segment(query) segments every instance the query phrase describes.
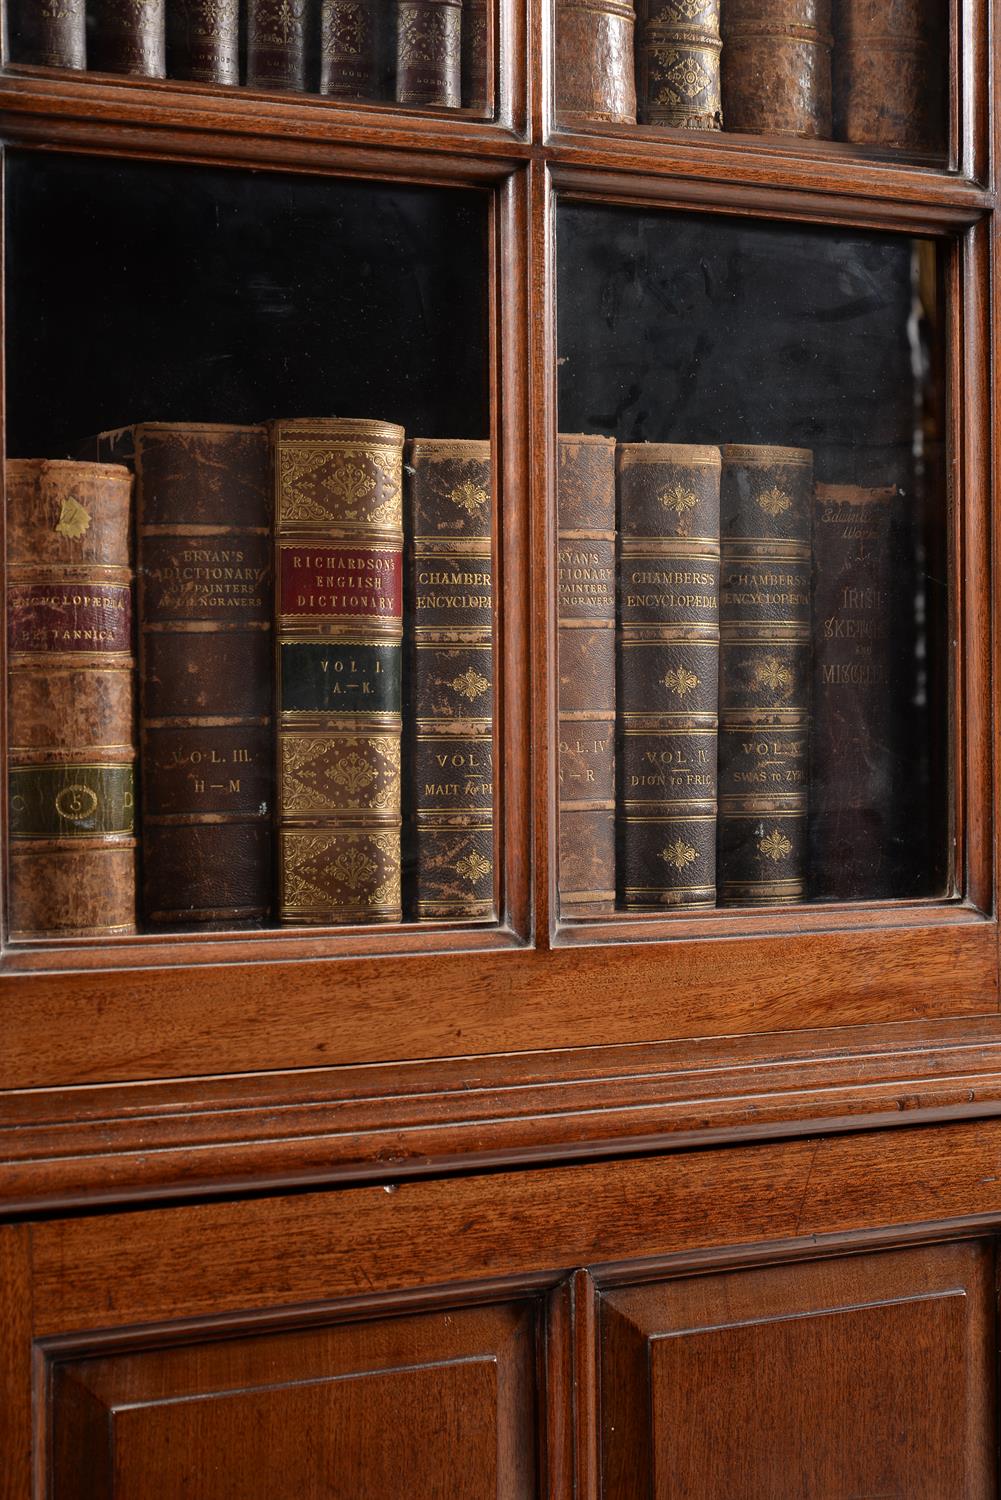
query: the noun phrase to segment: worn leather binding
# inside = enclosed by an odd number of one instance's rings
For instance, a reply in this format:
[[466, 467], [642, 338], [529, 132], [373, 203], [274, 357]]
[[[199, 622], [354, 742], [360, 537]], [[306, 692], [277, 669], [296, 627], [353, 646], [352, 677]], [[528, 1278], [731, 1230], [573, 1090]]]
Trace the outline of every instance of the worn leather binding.
[[832, 131], [831, 39], [831, 0], [762, 0], [723, 0], [721, 22], [723, 46], [721, 68], [723, 112], [727, 130], [765, 134], [788, 134], [811, 138], [830, 138]]
[[490, 73], [490, 33], [488, 19], [487, 0], [463, 0], [462, 24], [461, 77], [462, 106], [483, 113], [488, 103], [488, 81]]
[[307, 88], [309, 23], [313, 12], [313, 0], [247, 0], [247, 48], [246, 81], [249, 87], [278, 92], [301, 92]]
[[240, 0], [167, 0], [168, 63], [170, 76], [178, 79], [237, 86], [240, 82]]
[[125, 934], [135, 931], [136, 847], [134, 816], [134, 662], [132, 651], [130, 540], [131, 475], [120, 466], [38, 460], [9, 460], [6, 467], [8, 560], [7, 609], [9, 668], [9, 932], [12, 940]]
[[413, 620], [408, 723], [409, 757], [408, 844], [413, 863], [412, 879], [408, 878], [408, 913], [419, 920], [492, 920], [494, 913], [493, 758], [492, 738], [494, 701], [491, 464], [489, 442], [416, 439], [407, 444], [406, 487], [409, 541], [409, 617]]
[[320, 27], [320, 93], [327, 96], [346, 99], [371, 99], [377, 96], [378, 34], [378, 0], [322, 0]]
[[636, 99], [634, 49], [635, 11], [632, 0], [556, 0], [555, 88], [557, 122], [570, 127], [578, 123], [636, 123]]
[[462, 0], [397, 0], [396, 19], [396, 98], [398, 103], [449, 108], [461, 107], [461, 66]]
[[559, 888], [562, 917], [605, 916], [615, 905], [615, 440], [586, 434], [560, 434], [558, 440], [557, 505], [558, 509], [559, 747]]
[[720, 905], [790, 903], [805, 899], [807, 872], [811, 637], [811, 518], [814, 457], [809, 449], [729, 445], [722, 448], [721, 529], [718, 887]]
[[11, 60], [17, 63], [77, 70], [86, 69], [86, 0], [9, 0], [8, 20]]
[[637, 97], [639, 118], [644, 122], [681, 128], [719, 130], [722, 126], [720, 83], [720, 61], [719, 0], [642, 0], [639, 24]]
[[94, 70], [160, 78], [166, 77], [166, 47], [165, 0], [92, 0], [92, 25], [88, 48], [88, 64]]
[[619, 901], [627, 909], [713, 906], [716, 894], [716, 767], [718, 656], [720, 454], [717, 448], [678, 444], [625, 444], [618, 447], [618, 728], [617, 869]]
[[938, 78], [932, 69], [932, 58], [944, 47], [944, 39], [936, 36], [937, 47], [932, 48], [928, 22], [929, 8], [922, 0], [835, 0], [836, 42], [834, 57], [834, 131], [838, 140], [927, 153], [942, 146]]
[[272, 423], [272, 454], [276, 504], [279, 882], [279, 912], [282, 922], [310, 924], [399, 921], [401, 917], [402, 537], [402, 428], [382, 421], [358, 419], [299, 419]]

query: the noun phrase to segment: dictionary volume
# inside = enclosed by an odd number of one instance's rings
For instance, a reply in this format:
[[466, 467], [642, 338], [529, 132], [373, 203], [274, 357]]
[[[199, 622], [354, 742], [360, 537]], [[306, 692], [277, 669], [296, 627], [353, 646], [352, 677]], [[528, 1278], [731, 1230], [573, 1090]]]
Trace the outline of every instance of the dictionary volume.
[[809, 759], [812, 452], [799, 448], [729, 445], [722, 448], [721, 530], [718, 884], [720, 905], [773, 904], [802, 901], [806, 895], [808, 765]]
[[88, 51], [88, 65], [95, 70], [159, 78], [166, 77], [166, 41], [165, 0], [93, 0], [90, 16], [91, 22]]
[[721, 129], [719, 0], [642, 0], [639, 19], [637, 101], [641, 121], [683, 128], [716, 130]]
[[247, 85], [257, 89], [286, 92], [304, 91], [307, 87], [307, 66], [309, 23], [312, 16], [313, 0], [247, 0]]
[[559, 711], [559, 885], [561, 914], [565, 917], [601, 915], [613, 910], [615, 899], [615, 440], [586, 434], [560, 434], [558, 441], [557, 502], [558, 509]]
[[9, 0], [9, 28], [11, 60], [17, 63], [77, 70], [86, 68], [86, 13], [85, 0]]
[[457, 108], [461, 106], [462, 22], [462, 0], [396, 0], [396, 101], [403, 104]]
[[238, 85], [240, 81], [240, 0], [167, 0], [168, 61], [170, 77], [198, 82]]
[[401, 917], [402, 537], [402, 428], [385, 422], [359, 419], [299, 419], [272, 423], [272, 456], [276, 510], [279, 915], [285, 923], [324, 924], [398, 921]]
[[408, 696], [408, 851], [413, 864], [408, 876], [408, 913], [418, 919], [488, 921], [494, 917], [493, 708], [494, 704], [491, 467], [489, 442], [416, 439], [407, 445], [407, 512], [409, 539], [409, 619], [413, 619]]
[[625, 444], [618, 447], [618, 725], [617, 872], [620, 903], [629, 910], [714, 906], [716, 894], [716, 777], [719, 638], [719, 574], [720, 454], [717, 448], [677, 444]]
[[727, 130], [765, 134], [786, 134], [814, 138], [830, 138], [832, 131], [832, 65], [830, 0], [724, 0], [722, 11], [722, 106]]
[[580, 123], [599, 122], [634, 124], [636, 120], [636, 102], [634, 48], [635, 12], [633, 0], [556, 0], [555, 83], [557, 120], [568, 128]]
[[134, 816], [134, 661], [132, 651], [132, 576], [129, 553], [131, 476], [122, 466], [12, 459], [7, 464], [9, 719], [9, 929], [12, 940], [123, 934], [135, 931], [136, 847]]

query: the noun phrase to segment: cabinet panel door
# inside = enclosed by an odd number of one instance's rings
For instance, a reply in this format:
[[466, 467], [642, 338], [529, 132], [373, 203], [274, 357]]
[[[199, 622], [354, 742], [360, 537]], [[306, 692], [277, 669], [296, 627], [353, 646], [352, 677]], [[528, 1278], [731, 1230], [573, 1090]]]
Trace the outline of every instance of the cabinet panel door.
[[534, 1317], [524, 1304], [467, 1309], [239, 1338], [211, 1337], [182, 1346], [75, 1358], [55, 1365], [52, 1382], [53, 1500], [169, 1500], [174, 1497], [220, 1500], [295, 1495], [302, 1500], [383, 1500], [394, 1493], [418, 1500], [526, 1500], [535, 1495]]
[[731, 1500], [844, 1500], [848, 1496], [898, 1500], [981, 1500], [993, 1493], [992, 1426], [994, 1335], [992, 1252], [982, 1244], [957, 1244], [693, 1278], [606, 1294], [600, 1306], [604, 1500], [649, 1495], [659, 1500], [700, 1500], [715, 1494]]

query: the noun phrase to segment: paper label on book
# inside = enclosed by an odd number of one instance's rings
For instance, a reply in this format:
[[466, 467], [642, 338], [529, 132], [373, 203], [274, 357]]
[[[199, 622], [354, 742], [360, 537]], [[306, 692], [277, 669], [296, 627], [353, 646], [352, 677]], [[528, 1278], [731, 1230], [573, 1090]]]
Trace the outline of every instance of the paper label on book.
[[402, 619], [402, 556], [399, 547], [380, 547], [362, 544], [301, 542], [282, 544], [279, 548], [279, 614], [284, 621], [295, 618], [360, 621], [374, 619]]
[[11, 584], [8, 589], [8, 639], [10, 652], [131, 652], [131, 588], [127, 585], [98, 584], [94, 586], [38, 582]]

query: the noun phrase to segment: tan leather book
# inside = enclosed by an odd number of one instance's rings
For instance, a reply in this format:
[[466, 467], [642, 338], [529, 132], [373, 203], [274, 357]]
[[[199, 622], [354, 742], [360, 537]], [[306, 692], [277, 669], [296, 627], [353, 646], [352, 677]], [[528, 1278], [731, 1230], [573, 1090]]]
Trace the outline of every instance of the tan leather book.
[[166, 35], [165, 0], [92, 0], [91, 10], [93, 28], [88, 48], [88, 66], [93, 70], [159, 78], [166, 77]]
[[621, 905], [634, 910], [714, 906], [716, 896], [716, 776], [719, 658], [720, 450], [691, 444], [620, 444], [617, 454], [618, 496], [618, 891]]
[[461, 105], [461, 74], [462, 0], [397, 0], [396, 21], [396, 101], [403, 104], [458, 109]]
[[59, 0], [55, 3], [38, 0], [8, 0], [8, 29], [11, 60], [17, 63], [77, 70], [86, 68], [86, 0]]
[[811, 138], [828, 138], [832, 135], [831, 34], [831, 0], [730, 0], [723, 0], [721, 23], [723, 47], [721, 63], [722, 105], [726, 130], [770, 135], [785, 134]]
[[489, 442], [415, 438], [405, 448], [411, 642], [408, 705], [408, 845], [413, 864], [408, 913], [418, 920], [490, 920], [494, 917], [493, 734], [494, 679], [491, 460]]
[[641, 0], [638, 25], [637, 63], [637, 107], [640, 121], [688, 129], [719, 130], [722, 126], [720, 75], [721, 44], [719, 25], [720, 0]]
[[930, 7], [920, 0], [835, 0], [834, 103], [834, 132], [839, 140], [925, 153], [944, 146], [941, 112], [946, 40], [931, 26]]
[[597, 122], [630, 124], [636, 122], [636, 98], [634, 52], [635, 9], [632, 0], [556, 0], [555, 27], [555, 90], [557, 123], [572, 128], [575, 124]]
[[280, 420], [271, 425], [276, 540], [279, 914], [284, 923], [331, 924], [400, 921], [401, 914], [402, 550], [402, 480], [403, 428], [375, 419]]
[[168, 71], [171, 77], [183, 80], [234, 86], [240, 84], [240, 0], [167, 0]]
[[615, 904], [615, 439], [587, 434], [560, 434], [558, 440], [557, 500], [558, 516], [559, 782], [559, 892], [562, 917], [607, 915]]
[[728, 444], [722, 448], [721, 529], [718, 886], [720, 905], [775, 904], [803, 901], [807, 887], [811, 642], [811, 515], [813, 495], [813, 453], [808, 449]]
[[134, 773], [134, 661], [132, 649], [132, 577], [129, 542], [132, 477], [123, 466], [11, 459], [6, 466], [8, 571], [7, 604], [9, 668], [9, 933], [11, 940], [127, 934], [135, 930], [136, 860]]

